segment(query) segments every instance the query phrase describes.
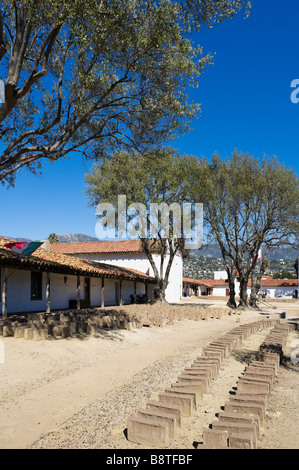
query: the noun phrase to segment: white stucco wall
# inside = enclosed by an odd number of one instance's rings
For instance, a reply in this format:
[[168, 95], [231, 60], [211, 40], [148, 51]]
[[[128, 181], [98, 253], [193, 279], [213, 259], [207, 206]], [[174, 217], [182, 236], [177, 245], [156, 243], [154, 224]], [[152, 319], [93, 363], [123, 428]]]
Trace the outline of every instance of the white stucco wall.
[[[31, 271], [23, 270], [8, 269], [7, 298], [7, 313], [38, 311], [46, 311], [46, 273], [42, 273], [42, 300], [31, 300]], [[77, 276], [67, 275], [65, 283], [65, 275], [51, 273], [50, 278], [50, 310], [65, 309], [69, 308], [69, 300], [77, 300]], [[104, 278], [104, 302], [105, 306], [114, 305], [118, 305], [119, 301], [119, 281], [115, 279]], [[102, 282], [101, 278], [90, 278], [90, 301], [92, 307], [101, 306], [101, 290]], [[131, 304], [131, 297], [134, 293], [134, 281], [122, 281], [122, 299], [124, 304]], [[145, 285], [141, 282], [137, 282], [136, 289], [136, 295], [142, 295], [145, 293]], [[81, 286], [80, 291], [80, 298], [84, 299], [85, 294], [84, 289], [84, 277], [80, 277], [80, 282]], [[1, 278], [1, 293], [4, 275], [4, 271], [2, 269]], [[149, 284], [147, 293], [151, 294], [152, 288]], [[0, 315], [2, 304], [0, 295]]]
[[[138, 253], [111, 253], [109, 254], [78, 254], [77, 257], [88, 260], [101, 262], [130, 269], [135, 269], [154, 277], [154, 272], [146, 255]], [[169, 302], [175, 302], [180, 300], [182, 291], [183, 265], [183, 259], [181, 254], [177, 254], [174, 258], [169, 277], [169, 284], [166, 290], [166, 300]], [[155, 263], [158, 269], [160, 269], [160, 256], [154, 254], [153, 257]], [[164, 273], [166, 268], [168, 260], [168, 256], [167, 255], [164, 264]]]
[[224, 270], [220, 271], [215, 271], [214, 274], [214, 279], [216, 279], [220, 280], [225, 279], [223, 280], [227, 279], [227, 272]]
[[292, 298], [298, 288], [292, 287], [265, 287], [261, 289], [262, 294], [264, 293], [266, 294], [266, 298]]
[[227, 287], [223, 286], [225, 287], [220, 286], [217, 286], [213, 287], [213, 295], [216, 296], [226, 296], [226, 291]]

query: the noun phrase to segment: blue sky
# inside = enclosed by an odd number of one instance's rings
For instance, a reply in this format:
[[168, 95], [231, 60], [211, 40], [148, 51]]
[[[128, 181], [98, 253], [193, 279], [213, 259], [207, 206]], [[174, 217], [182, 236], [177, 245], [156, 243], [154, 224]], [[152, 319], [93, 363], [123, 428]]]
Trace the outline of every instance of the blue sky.
[[[298, 30], [299, 0], [252, 0], [253, 7], [249, 18], [245, 20], [240, 14], [234, 21], [228, 21], [211, 29], [203, 31], [193, 38], [203, 46], [205, 52], [215, 53], [214, 62], [200, 78], [199, 87], [190, 94], [190, 99], [201, 103], [201, 117], [191, 123], [193, 130], [170, 144], [183, 153], [209, 157], [216, 151], [223, 157], [231, 155], [234, 149], [259, 156], [276, 154], [281, 163], [293, 168], [299, 176], [299, 105], [291, 102], [291, 81], [299, 78], [299, 35]], [[14, 188], [8, 189], [0, 187], [1, 207], [0, 234], [15, 237], [23, 237], [36, 240], [46, 238], [51, 233], [82, 233], [95, 236], [96, 217], [93, 209], [89, 208], [85, 190], [84, 174], [90, 169], [91, 162], [85, 163], [77, 153], [72, 158], [44, 166], [44, 176], [35, 176], [24, 170], [18, 177]]]

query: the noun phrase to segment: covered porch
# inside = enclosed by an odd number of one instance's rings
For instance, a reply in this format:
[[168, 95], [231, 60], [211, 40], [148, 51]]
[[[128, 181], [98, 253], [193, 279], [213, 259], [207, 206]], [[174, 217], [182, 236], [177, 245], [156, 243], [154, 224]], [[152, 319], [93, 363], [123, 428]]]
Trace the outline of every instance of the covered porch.
[[40, 248], [30, 256], [16, 253], [9, 249], [1, 247], [8, 239], [0, 239], [0, 262], [1, 312], [3, 318], [12, 313], [25, 312], [32, 312], [36, 311], [49, 313], [53, 310], [72, 308], [78, 310], [90, 307], [101, 307], [134, 303], [147, 301], [151, 295], [154, 279], [146, 274], [120, 267], [77, 259], [71, 256], [57, 254], [45, 249]]

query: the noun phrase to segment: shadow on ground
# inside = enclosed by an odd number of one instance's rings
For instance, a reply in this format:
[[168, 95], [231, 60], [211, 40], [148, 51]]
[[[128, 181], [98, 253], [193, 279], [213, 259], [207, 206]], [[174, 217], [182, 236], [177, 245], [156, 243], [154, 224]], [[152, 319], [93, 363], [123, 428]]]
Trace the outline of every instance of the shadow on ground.
[[256, 356], [258, 352], [257, 350], [239, 349], [232, 352], [232, 355], [237, 361], [248, 365], [250, 362], [256, 359]]

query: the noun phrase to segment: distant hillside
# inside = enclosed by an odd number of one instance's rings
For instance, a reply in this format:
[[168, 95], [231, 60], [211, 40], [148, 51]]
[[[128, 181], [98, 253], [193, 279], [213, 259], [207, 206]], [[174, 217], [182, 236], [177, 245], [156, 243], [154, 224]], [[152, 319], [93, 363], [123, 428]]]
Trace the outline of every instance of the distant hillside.
[[[218, 244], [204, 244], [201, 249], [195, 250], [190, 250], [190, 258], [198, 258], [202, 256], [209, 258], [222, 258], [220, 249]], [[272, 250], [267, 257], [271, 260], [278, 260], [282, 259], [287, 260], [294, 260], [298, 257], [298, 253], [295, 249], [289, 248], [278, 248]], [[98, 238], [83, 234], [76, 234], [68, 233], [66, 234], [57, 235], [60, 243], [83, 242], [95, 241], [99, 241]], [[13, 239], [17, 241], [32, 241], [26, 238], [6, 237], [3, 234], [3, 237]]]
[[[201, 249], [195, 250], [190, 250], [190, 257], [197, 257], [202, 256], [214, 258], [222, 258], [221, 252], [218, 244], [211, 244], [209, 245], [203, 245]], [[298, 255], [298, 251], [292, 248], [276, 248], [270, 251], [268, 255], [268, 259], [273, 260], [278, 260], [282, 259], [287, 260], [295, 260]]]
[[[57, 235], [60, 243], [77, 242], [81, 242], [98, 241], [97, 237], [92, 237], [87, 235], [81, 234], [60, 234], [62, 235]], [[27, 242], [32, 241], [31, 239], [14, 237], [2, 235], [5, 238], [11, 239], [20, 242]], [[38, 240], [38, 239], [39, 238], [35, 239]]]
[[66, 234], [58, 235], [59, 242], [62, 243], [80, 242], [99, 241], [98, 238], [82, 234], [71, 234], [70, 233]]
[[10, 237], [12, 236], [0, 235], [4, 238], [5, 238], [19, 242], [28, 242], [32, 240], [25, 238]]

